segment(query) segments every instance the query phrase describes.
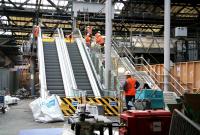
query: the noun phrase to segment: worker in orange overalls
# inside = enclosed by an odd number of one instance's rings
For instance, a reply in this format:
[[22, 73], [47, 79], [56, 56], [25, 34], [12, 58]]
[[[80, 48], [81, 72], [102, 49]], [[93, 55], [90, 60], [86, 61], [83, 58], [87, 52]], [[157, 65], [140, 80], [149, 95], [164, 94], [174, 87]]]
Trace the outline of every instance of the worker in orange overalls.
[[104, 53], [104, 42], [105, 44], [104, 38], [100, 33], [99, 31], [95, 36], [96, 36], [96, 43], [101, 46], [101, 53]]
[[89, 33], [88, 33], [85, 38], [86, 42], [86, 44], [89, 48], [91, 44], [91, 38]]
[[[32, 52], [36, 49], [37, 51], [37, 41], [39, 34], [39, 26], [35, 25], [33, 27], [33, 44], [31, 46], [31, 52]], [[34, 49], [34, 50], [33, 51], [33, 49]]]
[[100, 32], [99, 30], [95, 35], [95, 40], [97, 40], [97, 37], [102, 34], [100, 34]]
[[34, 25], [33, 29], [33, 33], [35, 40], [37, 40], [39, 33], [39, 26]]
[[130, 71], [126, 71], [125, 73], [126, 77], [126, 80], [123, 86], [123, 88], [125, 92], [125, 97], [127, 110], [130, 110], [131, 109], [131, 105], [130, 107], [129, 102], [135, 103], [133, 102], [135, 102], [135, 98], [136, 90], [139, 86], [139, 82], [133, 77], [131, 75]]

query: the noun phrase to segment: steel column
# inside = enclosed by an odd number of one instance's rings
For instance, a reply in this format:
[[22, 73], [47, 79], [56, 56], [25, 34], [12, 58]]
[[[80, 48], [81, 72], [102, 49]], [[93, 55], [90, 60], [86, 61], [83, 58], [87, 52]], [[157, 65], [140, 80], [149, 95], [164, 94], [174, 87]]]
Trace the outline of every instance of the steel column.
[[73, 18], [73, 22], [72, 26], [73, 24], [72, 29], [75, 30], [77, 25], [76, 21], [76, 17]]
[[105, 46], [105, 87], [106, 89], [110, 89], [111, 83], [110, 85], [111, 81], [111, 44], [112, 28], [112, 2], [111, 0], [107, 0], [106, 3], [106, 24], [105, 28], [106, 26], [106, 31]]
[[30, 64], [30, 69], [31, 77], [30, 81], [31, 95], [32, 97], [35, 96], [35, 57], [31, 57]]
[[169, 89], [168, 85], [169, 83], [169, 78], [170, 62], [170, 8], [171, 0], [165, 0], [164, 17], [164, 91], [168, 91]]

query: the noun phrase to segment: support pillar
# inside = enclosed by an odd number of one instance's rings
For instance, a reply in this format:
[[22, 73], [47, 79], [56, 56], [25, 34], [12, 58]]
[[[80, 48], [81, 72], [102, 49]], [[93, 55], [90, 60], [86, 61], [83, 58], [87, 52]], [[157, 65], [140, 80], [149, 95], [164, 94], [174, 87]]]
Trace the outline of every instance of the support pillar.
[[77, 21], [75, 16], [73, 19], [73, 26], [72, 30], [74, 31], [76, 28], [77, 23], [75, 22]]
[[164, 5], [165, 5], [164, 12], [164, 91], [168, 91], [169, 89], [169, 85], [168, 87], [169, 82], [169, 78], [170, 64], [170, 10], [171, 12], [170, 8], [171, 0], [165, 0]]
[[130, 43], [131, 49], [133, 47], [132, 44], [133, 46], [132, 34], [132, 29], [130, 32]]
[[111, 87], [111, 46], [112, 30], [112, 1], [110, 0], [106, 0], [106, 27], [105, 25], [106, 29], [106, 33], [105, 46], [105, 87], [106, 89], [110, 89]]
[[30, 64], [30, 71], [31, 77], [30, 81], [31, 95], [33, 98], [35, 95], [35, 57], [31, 57]]

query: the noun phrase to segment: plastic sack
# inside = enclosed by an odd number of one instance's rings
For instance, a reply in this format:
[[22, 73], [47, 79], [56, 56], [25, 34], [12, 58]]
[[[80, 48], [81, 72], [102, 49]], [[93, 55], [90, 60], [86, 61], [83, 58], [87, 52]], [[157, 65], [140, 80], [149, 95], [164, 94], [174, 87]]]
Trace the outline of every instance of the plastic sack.
[[32, 111], [33, 115], [35, 121], [42, 121], [43, 119], [43, 115], [41, 110], [42, 98], [39, 98], [35, 100], [29, 104], [30, 107]]
[[13, 104], [17, 104], [20, 99], [16, 97], [12, 97], [8, 95], [6, 96], [5, 97], [5, 104], [8, 105]]
[[58, 121], [64, 121], [64, 116], [59, 106], [56, 96], [53, 95], [48, 98], [46, 99], [39, 98], [30, 103], [30, 105], [29, 105], [32, 111], [34, 119], [36, 120], [34, 121], [41, 122], [45, 122], [43, 123]]

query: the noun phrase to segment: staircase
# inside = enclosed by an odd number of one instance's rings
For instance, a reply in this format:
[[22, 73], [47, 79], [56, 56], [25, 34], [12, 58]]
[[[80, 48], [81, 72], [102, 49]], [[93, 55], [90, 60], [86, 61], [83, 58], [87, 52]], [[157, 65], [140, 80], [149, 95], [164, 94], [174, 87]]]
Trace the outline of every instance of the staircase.
[[84, 65], [83, 62], [82, 58], [79, 51], [78, 45], [75, 43], [66, 43], [67, 45], [67, 47], [69, 55], [71, 62], [72, 68], [74, 73], [75, 79], [77, 86], [78, 89], [82, 90], [87, 92], [87, 96], [94, 96], [94, 95], [89, 79]]
[[[125, 47], [122, 48], [124, 49], [120, 49], [121, 51], [119, 52], [119, 47], [115, 41], [112, 41], [113, 48], [119, 53], [121, 53], [127, 57], [132, 65], [135, 69], [135, 71], [141, 74], [146, 81], [147, 85], [148, 83], [150, 87], [154, 89], [163, 89], [163, 81], [164, 76], [162, 74], [155, 72], [155, 71], [143, 57], [139, 57], [137, 58], [133, 57], [133, 56], [129, 49]], [[174, 92], [179, 95], [182, 95], [186, 90], [177, 80], [174, 76], [169, 73], [169, 81], [170, 79], [169, 86], [170, 90]], [[142, 63], [140, 64], [137, 63], [137, 61], [142, 61]]]
[[61, 97], [65, 97], [65, 94], [63, 82], [61, 72], [58, 56], [57, 50], [55, 42], [43, 42], [44, 52], [44, 56], [45, 66], [46, 76], [47, 90], [48, 90], [50, 94], [55, 94]]

